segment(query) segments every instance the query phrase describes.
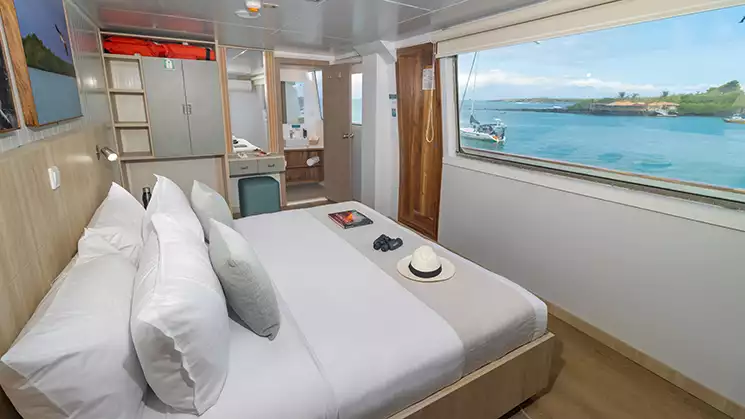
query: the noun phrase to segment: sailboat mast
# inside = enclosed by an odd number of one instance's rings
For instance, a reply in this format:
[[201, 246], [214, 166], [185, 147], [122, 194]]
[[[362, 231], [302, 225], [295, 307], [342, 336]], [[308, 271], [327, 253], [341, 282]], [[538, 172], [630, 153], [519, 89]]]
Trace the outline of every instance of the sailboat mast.
[[[463, 104], [464, 106], [466, 95], [467, 97], [468, 88], [470, 85], [471, 78], [473, 74], [476, 62], [476, 60], [478, 52], [474, 52], [474, 56], [469, 73], [464, 91], [463, 96], [460, 102], [460, 107], [459, 112], [462, 112]], [[475, 77], [474, 79], [474, 84], [475, 82]], [[473, 102], [472, 100], [472, 104], [473, 106]], [[472, 108], [472, 112], [473, 114], [473, 110]]]

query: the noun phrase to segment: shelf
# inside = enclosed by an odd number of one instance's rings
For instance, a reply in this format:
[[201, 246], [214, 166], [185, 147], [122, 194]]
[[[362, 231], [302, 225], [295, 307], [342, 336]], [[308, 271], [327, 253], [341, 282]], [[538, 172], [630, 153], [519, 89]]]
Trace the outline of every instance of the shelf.
[[288, 166], [287, 165], [286, 170], [297, 169], [306, 169], [319, 168], [323, 167], [323, 163], [319, 163], [312, 166], [303, 165], [297, 166]]
[[147, 122], [116, 122], [114, 125], [115, 128], [149, 128], [149, 123]]
[[140, 89], [127, 89], [113, 88], [109, 88], [109, 93], [116, 94], [144, 94], [144, 90]]
[[208, 154], [204, 155], [192, 155], [182, 156], [162, 157], [158, 157], [149, 155], [145, 156], [120, 156], [120, 160], [124, 162], [150, 162], [163, 161], [186, 160], [191, 160], [209, 158], [221, 158], [225, 156], [222, 154]]
[[140, 161], [148, 161], [156, 159], [153, 156], [149, 155], [121, 155], [120, 157], [119, 155], [119, 160], [123, 162]]
[[105, 58], [123, 60], [128, 60], [139, 61], [141, 57], [142, 56], [136, 55], [126, 55], [114, 54], [104, 53], [103, 55]]

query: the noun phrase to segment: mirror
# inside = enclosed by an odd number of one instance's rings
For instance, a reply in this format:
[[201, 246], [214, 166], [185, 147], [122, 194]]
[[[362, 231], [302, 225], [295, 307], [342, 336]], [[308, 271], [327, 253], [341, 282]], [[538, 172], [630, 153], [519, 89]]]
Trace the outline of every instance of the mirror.
[[282, 135], [285, 141], [285, 149], [299, 148], [311, 146], [319, 148], [323, 147], [323, 138], [322, 80], [322, 70], [292, 66], [280, 67], [280, 94], [282, 126]]
[[284, 106], [283, 123], [288, 124], [303, 124], [305, 121], [305, 82], [289, 81], [282, 81], [282, 87], [284, 102]]
[[267, 151], [269, 148], [267, 97], [267, 90], [265, 74], [264, 55], [262, 51], [237, 48], [226, 48], [225, 51], [228, 80], [229, 109], [233, 141], [233, 152], [252, 151], [257, 148]]

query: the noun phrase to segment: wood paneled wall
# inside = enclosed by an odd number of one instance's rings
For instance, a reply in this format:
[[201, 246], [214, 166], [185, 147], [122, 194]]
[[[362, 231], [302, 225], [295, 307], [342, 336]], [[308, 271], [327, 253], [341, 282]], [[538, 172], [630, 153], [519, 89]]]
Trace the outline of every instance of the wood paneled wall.
[[[78, 240], [94, 212], [105, 196], [112, 182], [115, 165], [104, 159], [96, 160], [95, 146], [106, 136], [103, 126], [89, 128], [49, 138], [0, 154], [0, 254], [0, 354], [5, 353], [49, 289], [53, 281], [76, 253]], [[0, 393], [0, 418], [18, 417], [3, 393]], [[47, 169], [52, 166], [58, 166], [61, 177], [61, 186], [56, 190], [51, 190]]]

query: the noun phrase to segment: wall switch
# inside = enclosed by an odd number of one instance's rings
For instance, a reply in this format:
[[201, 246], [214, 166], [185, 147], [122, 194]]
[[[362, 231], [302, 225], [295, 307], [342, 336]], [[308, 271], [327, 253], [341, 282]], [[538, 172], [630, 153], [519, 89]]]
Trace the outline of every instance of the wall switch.
[[51, 189], [54, 190], [58, 189], [60, 186], [61, 179], [60, 175], [60, 171], [58, 167], [57, 166], [53, 166], [49, 168], [48, 167], [48, 171], [50, 184]]

